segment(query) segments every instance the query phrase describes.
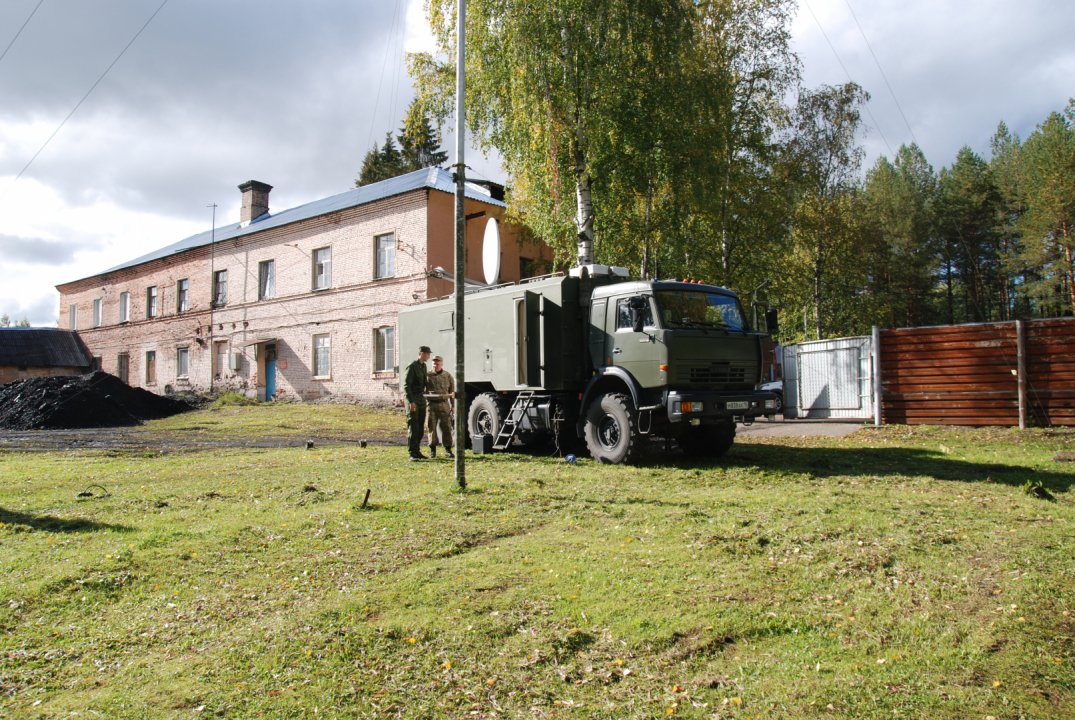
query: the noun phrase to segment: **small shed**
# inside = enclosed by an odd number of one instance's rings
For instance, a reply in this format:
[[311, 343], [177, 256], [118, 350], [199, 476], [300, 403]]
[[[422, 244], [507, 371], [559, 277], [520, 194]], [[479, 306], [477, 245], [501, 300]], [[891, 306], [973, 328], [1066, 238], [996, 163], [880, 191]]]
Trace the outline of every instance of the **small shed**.
[[92, 371], [94, 362], [92, 356], [76, 332], [50, 328], [19, 327], [15, 328], [0, 328], [0, 384], [26, 378], [49, 376], [79, 375]]

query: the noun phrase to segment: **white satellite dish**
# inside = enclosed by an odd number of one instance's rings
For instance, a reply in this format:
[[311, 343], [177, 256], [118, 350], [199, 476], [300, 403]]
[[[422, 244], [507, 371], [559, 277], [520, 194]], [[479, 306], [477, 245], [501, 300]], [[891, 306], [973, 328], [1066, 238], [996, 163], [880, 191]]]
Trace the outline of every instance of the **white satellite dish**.
[[501, 252], [500, 235], [496, 219], [490, 218], [487, 222], [485, 229], [482, 254], [484, 275], [486, 283], [492, 285], [496, 285], [499, 277], [501, 258]]

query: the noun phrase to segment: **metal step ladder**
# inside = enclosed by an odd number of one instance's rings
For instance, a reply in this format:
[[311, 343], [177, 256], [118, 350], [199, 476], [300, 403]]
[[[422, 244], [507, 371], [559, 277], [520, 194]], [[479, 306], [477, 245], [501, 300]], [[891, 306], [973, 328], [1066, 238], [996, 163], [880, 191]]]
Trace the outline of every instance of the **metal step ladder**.
[[509, 447], [522, 421], [526, 416], [527, 411], [533, 403], [534, 391], [522, 391], [516, 398], [505, 419], [493, 444], [493, 448], [497, 450], [504, 450]]

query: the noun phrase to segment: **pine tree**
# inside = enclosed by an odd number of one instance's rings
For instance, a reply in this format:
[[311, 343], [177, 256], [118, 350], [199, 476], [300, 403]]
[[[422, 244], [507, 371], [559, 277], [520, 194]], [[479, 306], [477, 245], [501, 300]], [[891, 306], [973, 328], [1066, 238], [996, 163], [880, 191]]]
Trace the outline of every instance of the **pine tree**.
[[403, 156], [397, 147], [389, 131], [381, 148], [376, 145], [366, 154], [359, 179], [355, 181], [356, 187], [359, 187], [391, 178], [408, 172], [405, 166]]
[[443, 164], [447, 159], [448, 153], [441, 150], [441, 138], [439, 129], [434, 131], [430, 118], [416, 99], [410, 105], [398, 137], [400, 142], [403, 165], [407, 172]]

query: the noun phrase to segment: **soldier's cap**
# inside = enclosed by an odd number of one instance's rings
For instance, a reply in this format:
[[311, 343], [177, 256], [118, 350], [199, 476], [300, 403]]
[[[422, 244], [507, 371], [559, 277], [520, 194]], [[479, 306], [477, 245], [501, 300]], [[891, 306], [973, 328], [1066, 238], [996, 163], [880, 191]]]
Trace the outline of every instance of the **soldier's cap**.
[[427, 346], [423, 345], [419, 348], [419, 353], [432, 353], [431, 349]]
[[432, 358], [433, 363], [434, 362], [442, 362], [443, 364], [443, 360], [442, 356], [437, 355]]

